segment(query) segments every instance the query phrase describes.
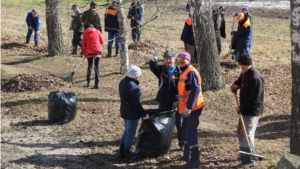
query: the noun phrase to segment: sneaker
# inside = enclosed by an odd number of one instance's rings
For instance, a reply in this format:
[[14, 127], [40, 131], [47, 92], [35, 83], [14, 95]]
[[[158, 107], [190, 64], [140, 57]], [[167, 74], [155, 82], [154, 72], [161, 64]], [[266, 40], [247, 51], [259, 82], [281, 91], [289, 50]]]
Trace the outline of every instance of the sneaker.
[[245, 168], [255, 166], [255, 162], [249, 162], [247, 163], [241, 163], [236, 166], [239, 168]]

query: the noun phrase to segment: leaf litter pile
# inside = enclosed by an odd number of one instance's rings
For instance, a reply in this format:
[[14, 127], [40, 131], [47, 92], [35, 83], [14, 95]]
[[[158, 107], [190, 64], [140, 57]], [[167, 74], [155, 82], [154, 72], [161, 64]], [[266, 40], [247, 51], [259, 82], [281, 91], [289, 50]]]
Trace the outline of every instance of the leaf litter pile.
[[1, 86], [1, 91], [6, 92], [18, 92], [33, 91], [37, 91], [49, 89], [58, 89], [62, 87], [71, 87], [72, 85], [71, 83], [67, 82], [60, 78], [56, 77], [53, 75], [45, 75], [35, 74], [31, 75], [25, 74], [21, 74], [14, 77], [2, 85]]

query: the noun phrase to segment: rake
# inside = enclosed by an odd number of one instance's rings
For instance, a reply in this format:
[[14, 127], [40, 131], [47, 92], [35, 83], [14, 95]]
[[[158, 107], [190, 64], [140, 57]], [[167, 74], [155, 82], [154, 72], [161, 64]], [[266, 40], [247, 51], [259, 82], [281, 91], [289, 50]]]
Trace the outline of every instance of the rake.
[[68, 81], [69, 82], [73, 83], [73, 77], [76, 71], [82, 64], [86, 58], [84, 57], [81, 62], [70, 74], [65, 77], [64, 76], [64, 80]]

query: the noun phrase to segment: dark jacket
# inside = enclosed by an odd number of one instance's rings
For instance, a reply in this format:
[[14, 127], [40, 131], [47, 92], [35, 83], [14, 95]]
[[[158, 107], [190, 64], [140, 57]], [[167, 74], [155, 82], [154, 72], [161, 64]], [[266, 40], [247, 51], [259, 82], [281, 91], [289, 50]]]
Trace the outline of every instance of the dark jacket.
[[91, 25], [89, 24], [93, 24], [93, 26], [101, 32], [102, 32], [102, 30], [100, 22], [100, 18], [98, 14], [97, 14], [95, 10], [91, 9], [90, 9], [86, 11], [82, 14], [82, 20], [84, 24], [84, 29], [86, 29]]
[[243, 115], [254, 116], [258, 116], [262, 114], [264, 109], [264, 82], [263, 78], [257, 69], [256, 70], [253, 66], [246, 72], [241, 74], [237, 81], [234, 82], [234, 84], [239, 86], [240, 88], [240, 109]]
[[105, 31], [108, 32], [112, 32], [112, 33], [120, 31], [119, 30], [119, 26], [117, 10], [110, 6], [106, 9], [104, 19], [105, 17]]
[[125, 78], [120, 81], [119, 86], [119, 93], [121, 101], [120, 110], [122, 119], [132, 120], [135, 120], [145, 116], [147, 114], [142, 106], [141, 99], [141, 91], [139, 86], [139, 82], [133, 79], [126, 76]]
[[192, 45], [196, 44], [195, 43], [193, 32], [192, 23], [192, 18], [190, 17], [188, 17], [185, 22], [185, 23], [181, 36], [181, 40], [186, 43]]
[[28, 12], [26, 19], [27, 26], [30, 27], [30, 26], [34, 28], [32, 29], [35, 29], [35, 31], [39, 31], [41, 28], [41, 24], [40, 17], [37, 13], [35, 19], [32, 14], [32, 12]]
[[[135, 27], [139, 25], [143, 24], [144, 18], [144, 6], [138, 2], [137, 3], [135, 6], [133, 3], [132, 3], [130, 8], [128, 12], [127, 18], [130, 19], [131, 19], [131, 28]], [[134, 17], [134, 19], [131, 18]]]
[[180, 70], [176, 65], [176, 67], [173, 73], [171, 82], [168, 74], [167, 69], [164, 65], [158, 65], [157, 62], [150, 61], [150, 69], [153, 74], [159, 79], [159, 88], [156, 97], [156, 101], [160, 102], [159, 103], [165, 105], [161, 107], [168, 107], [170, 111], [174, 102], [178, 100], [178, 98], [176, 98], [176, 95], [178, 95], [178, 82], [180, 74]]
[[[190, 94], [189, 95], [187, 103], [186, 108], [191, 109], [193, 108], [196, 102], [201, 91], [201, 86], [199, 86], [198, 81], [198, 80], [197, 76], [195, 72], [189, 72], [185, 81], [185, 90], [191, 90]], [[188, 68], [190, 64], [188, 64], [184, 67], [179, 69], [182, 71], [180, 72], [183, 72]]]
[[70, 29], [75, 31], [80, 32], [82, 33], [84, 30], [82, 19], [82, 13], [79, 9], [73, 16], [72, 14], [72, 20]]
[[221, 14], [217, 13], [220, 11], [216, 10], [213, 10], [213, 13], [212, 18], [214, 23], [214, 27], [215, 31], [220, 31], [220, 33], [221, 37], [226, 38], [225, 23], [226, 19], [225, 21], [225, 14]]
[[247, 20], [247, 21], [241, 24], [242, 23], [239, 23], [238, 30], [236, 31], [234, 31], [234, 35], [233, 35], [237, 40], [237, 44], [235, 48], [236, 49], [244, 48], [249, 45], [251, 45], [252, 31], [252, 27], [249, 20]]

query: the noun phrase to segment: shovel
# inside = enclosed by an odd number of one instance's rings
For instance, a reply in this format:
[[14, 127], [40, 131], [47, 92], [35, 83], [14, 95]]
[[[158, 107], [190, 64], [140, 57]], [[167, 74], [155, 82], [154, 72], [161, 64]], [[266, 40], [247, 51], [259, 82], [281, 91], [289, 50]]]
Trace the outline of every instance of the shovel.
[[[240, 116], [241, 117], [239, 117], [241, 121], [243, 127], [245, 138], [246, 136], [247, 143], [251, 153], [242, 151], [238, 151], [242, 154], [246, 154], [254, 157], [261, 161], [261, 160], [265, 157], [260, 155], [254, 154], [252, 152], [252, 148], [250, 146], [248, 135], [247, 135], [245, 126], [244, 121], [241, 113]], [[239, 105], [236, 94], [234, 92], [233, 95], [234, 93], [234, 97], [236, 104], [236, 106], [239, 107]]]
[[86, 58], [84, 57], [81, 62], [70, 74], [65, 77], [64, 76], [64, 80], [68, 81], [69, 82], [73, 83], [73, 77], [76, 71], [81, 65]]

